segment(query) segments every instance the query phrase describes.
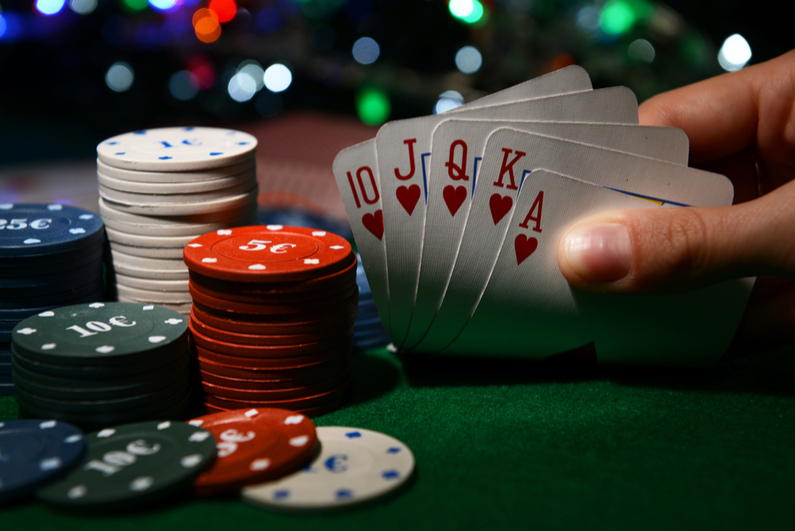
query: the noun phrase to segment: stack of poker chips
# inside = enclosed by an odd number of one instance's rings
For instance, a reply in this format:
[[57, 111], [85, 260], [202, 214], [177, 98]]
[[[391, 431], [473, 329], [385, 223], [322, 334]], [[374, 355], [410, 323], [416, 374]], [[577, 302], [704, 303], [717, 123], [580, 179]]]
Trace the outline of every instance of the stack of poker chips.
[[56, 419], [88, 429], [147, 419], [168, 419], [178, 415], [188, 405], [190, 394], [187, 321], [181, 314], [163, 307], [134, 303], [97, 302], [57, 308], [41, 312], [22, 321], [12, 331], [12, 367], [19, 410], [23, 416]]
[[182, 261], [182, 250], [185, 244], [201, 234], [219, 229], [256, 223], [257, 187], [255, 162], [256, 138], [243, 132], [214, 128], [182, 127], [137, 131], [110, 138], [97, 146], [98, 160], [99, 210], [106, 225], [112, 260], [113, 286], [118, 300], [162, 305], [188, 315], [191, 301], [188, 289], [188, 273]]
[[357, 264], [356, 280], [359, 290], [359, 304], [354, 331], [354, 349], [360, 351], [381, 347], [390, 343], [390, 338], [377, 311], [361, 259], [357, 253], [358, 266]]
[[13, 394], [11, 370], [11, 331], [19, 322], [29, 316], [55, 307], [79, 302], [104, 300], [103, 277], [103, 223], [99, 216], [83, 209], [59, 204], [1, 204], [0, 209], [0, 394]]
[[351, 378], [350, 357], [358, 299], [356, 280], [356, 258], [348, 241], [329, 232], [305, 228], [270, 225], [219, 230], [199, 237], [185, 247], [184, 260], [190, 271], [190, 290], [193, 300], [190, 327], [196, 366], [206, 409], [213, 412], [255, 407], [273, 407], [299, 411], [311, 417], [338, 408], [346, 396]]

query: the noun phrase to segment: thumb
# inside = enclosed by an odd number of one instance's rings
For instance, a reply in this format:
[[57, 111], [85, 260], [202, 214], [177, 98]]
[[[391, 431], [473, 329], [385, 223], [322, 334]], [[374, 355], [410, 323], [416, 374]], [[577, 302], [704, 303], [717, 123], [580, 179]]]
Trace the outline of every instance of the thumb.
[[794, 276], [795, 269], [795, 182], [756, 200], [733, 206], [702, 208], [694, 207], [660, 208], [606, 212], [577, 222], [561, 238], [558, 249], [558, 262], [562, 273], [571, 284], [584, 290], [614, 293], [676, 291], [696, 288], [731, 278], [760, 275]]

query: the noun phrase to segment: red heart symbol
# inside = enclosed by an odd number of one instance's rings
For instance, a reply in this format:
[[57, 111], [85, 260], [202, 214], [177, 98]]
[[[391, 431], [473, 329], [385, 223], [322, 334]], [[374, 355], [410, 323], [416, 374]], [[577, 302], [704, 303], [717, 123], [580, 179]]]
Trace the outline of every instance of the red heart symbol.
[[396, 196], [398, 200], [410, 216], [411, 216], [416, 205], [420, 197], [421, 193], [420, 187], [415, 184], [408, 187], [404, 186], [397, 187]]
[[538, 248], [538, 240], [534, 237], [529, 238], [523, 234], [518, 234], [514, 243], [517, 262], [518, 266]]
[[466, 187], [462, 186], [454, 187], [452, 185], [444, 186], [443, 193], [443, 198], [452, 216], [454, 216], [467, 197], [467, 192]]
[[502, 218], [509, 212], [512, 206], [512, 199], [509, 195], [504, 197], [496, 193], [490, 197], [489, 204], [494, 224], [497, 225]]
[[362, 224], [375, 236], [381, 241], [384, 232], [383, 213], [380, 209], [373, 214], [365, 214], [362, 218]]

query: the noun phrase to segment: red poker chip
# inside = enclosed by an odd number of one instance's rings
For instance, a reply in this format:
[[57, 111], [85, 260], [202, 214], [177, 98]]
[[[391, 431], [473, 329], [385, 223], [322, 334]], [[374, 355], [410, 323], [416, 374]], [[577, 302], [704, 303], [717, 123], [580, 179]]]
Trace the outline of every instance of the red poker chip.
[[280, 390], [287, 391], [297, 388], [304, 388], [324, 385], [339, 378], [349, 370], [348, 364], [339, 364], [338, 368], [332, 366], [328, 372], [319, 372], [294, 379], [281, 380], [277, 379], [256, 379], [256, 375], [248, 374], [246, 378], [224, 376], [198, 369], [196, 374], [202, 383], [208, 383], [216, 386], [242, 390], [250, 390], [273, 391]]
[[330, 232], [307, 228], [276, 225], [268, 225], [224, 229], [202, 235], [186, 245], [183, 251], [184, 261], [189, 269], [210, 277], [235, 281], [252, 282], [301, 280], [331, 274], [348, 266], [352, 250], [350, 244], [343, 238]]
[[353, 326], [333, 337], [313, 342], [293, 345], [243, 345], [222, 341], [208, 337], [198, 332], [189, 319], [188, 325], [194, 347], [210, 350], [216, 353], [229, 355], [244, 358], [287, 358], [304, 357], [314, 354], [324, 353], [347, 342], [353, 335]]
[[318, 442], [315, 426], [306, 416], [282, 409], [251, 408], [243, 410], [211, 414], [188, 421], [189, 425], [198, 426], [211, 432], [217, 443], [218, 457], [214, 464], [194, 480], [194, 493], [198, 496], [208, 496], [230, 491], [241, 486], [259, 483], [278, 478], [297, 470], [318, 451]]
[[[242, 334], [230, 332], [209, 326], [196, 319], [195, 316], [191, 315], [190, 322], [190, 326], [199, 333], [208, 338], [233, 344], [246, 345], [276, 346], [281, 345], [296, 345], [310, 343], [334, 338], [340, 336], [340, 328], [331, 328], [311, 333], [299, 334], [277, 335], [264, 335]], [[350, 323], [351, 328], [354, 323]]]
[[349, 377], [346, 381], [333, 390], [307, 397], [298, 399], [280, 400], [267, 401], [263, 400], [237, 400], [224, 398], [209, 394], [204, 394], [204, 403], [227, 409], [240, 409], [249, 407], [254, 408], [275, 408], [295, 410], [317, 407], [340, 399], [347, 394], [352, 377]]
[[[299, 413], [311, 418], [315, 418], [332, 412], [338, 409], [345, 401], [347, 397], [344, 397], [338, 400], [316, 407], [297, 410], [293, 412]], [[204, 402], [204, 409], [209, 413], [218, 413], [222, 412], [233, 411], [222, 407]]]
[[345, 358], [349, 357], [353, 339], [351, 338], [336, 347], [326, 350], [301, 356], [287, 357], [254, 357], [236, 356], [218, 352], [195, 344], [194, 349], [197, 355], [207, 360], [226, 365], [241, 368], [283, 369], [299, 367], [319, 362]]
[[286, 389], [243, 389], [217, 385], [204, 380], [201, 383], [204, 393], [218, 397], [246, 401], [266, 401], [293, 400], [311, 397], [331, 391], [341, 385], [350, 378], [350, 371], [346, 371], [334, 377], [317, 384], [303, 387], [294, 387]]
[[300, 281], [284, 282], [241, 282], [225, 280], [209, 277], [193, 271], [189, 271], [189, 277], [192, 282], [209, 293], [215, 292], [240, 294], [265, 298], [274, 297], [291, 297], [295, 300], [299, 300], [303, 297], [316, 298], [316, 293], [340, 291], [346, 286], [356, 282], [356, 254], [351, 255], [350, 265], [339, 271], [332, 274]]
[[307, 385], [321, 381], [347, 368], [349, 364], [348, 358], [326, 360], [309, 363], [300, 366], [286, 367], [257, 367], [230, 365], [205, 358], [201, 356], [196, 356], [196, 364], [202, 373], [210, 373], [218, 376], [251, 380], [260, 380], [290, 382], [285, 385]]
[[261, 292], [235, 291], [231, 288], [218, 289], [218, 286], [207, 286], [195, 277], [188, 282], [195, 290], [206, 296], [225, 301], [231, 301], [237, 303], [277, 306], [311, 306], [314, 301], [323, 300], [333, 297], [342, 298], [351, 291], [356, 284], [355, 276], [345, 281], [317, 291], [308, 291], [295, 293], [266, 294]]
[[358, 299], [358, 286], [354, 285], [341, 292], [315, 300], [298, 303], [292, 303], [286, 302], [278, 304], [270, 304], [254, 302], [247, 302], [233, 301], [208, 295], [193, 284], [189, 282], [189, 291], [193, 300], [208, 307], [223, 311], [259, 315], [278, 315], [307, 313], [327, 311], [342, 301], [346, 301], [354, 297]]
[[259, 335], [287, 335], [311, 332], [344, 326], [348, 327], [350, 322], [355, 322], [358, 306], [357, 300], [348, 300], [334, 307], [323, 315], [305, 314], [296, 314], [285, 316], [255, 316], [236, 314], [232, 314], [207, 307], [193, 301], [192, 314], [197, 321], [215, 328], [236, 333]]

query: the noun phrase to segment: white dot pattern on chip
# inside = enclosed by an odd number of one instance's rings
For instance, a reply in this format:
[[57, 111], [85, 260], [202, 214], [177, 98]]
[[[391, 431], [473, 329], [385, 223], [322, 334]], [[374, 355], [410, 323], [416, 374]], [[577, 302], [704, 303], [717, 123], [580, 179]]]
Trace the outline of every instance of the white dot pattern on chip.
[[114, 351], [116, 347], [109, 345], [105, 345], [98, 347], [94, 350], [99, 353], [106, 354]]
[[304, 435], [296, 437], [295, 437], [289, 440], [289, 443], [291, 446], [299, 448], [305, 446], [309, 440], [308, 436]]
[[203, 461], [201, 455], [197, 454], [193, 454], [191, 455], [185, 456], [181, 458], [180, 463], [183, 468], [193, 468]]
[[203, 258], [202, 261], [204, 263], [216, 263], [218, 259], [214, 258]]
[[22, 242], [25, 244], [32, 244], [41, 243], [41, 240], [34, 238], [29, 238], [25, 240]]
[[62, 466], [62, 462], [60, 458], [56, 457], [52, 457], [50, 458], [44, 459], [39, 463], [39, 467], [41, 471], [57, 470]]
[[311, 236], [320, 237], [326, 236], [326, 231], [313, 231]]
[[262, 459], [257, 459], [251, 462], [250, 467], [251, 471], [259, 471], [267, 469], [270, 465], [270, 459], [266, 458], [260, 458]]
[[136, 479], [131, 482], [129, 486], [130, 490], [138, 492], [144, 491], [150, 488], [154, 483], [154, 479], [150, 476], [136, 478]]
[[28, 327], [24, 327], [26, 328], [18, 329], [16, 333], [26, 335], [30, 335], [37, 332], [37, 329]]
[[310, 265], [316, 264], [319, 264], [319, 259], [306, 259], [305, 258], [304, 263]]
[[191, 243], [187, 245], [189, 246], [187, 247], [196, 248], [203, 247], [203, 245], [199, 243]]
[[250, 266], [247, 268], [250, 270], [265, 270], [266, 268], [266, 266], [261, 264], [254, 264]]
[[86, 495], [88, 491], [86, 485], [77, 485], [70, 488], [67, 492], [67, 499], [77, 499], [82, 497]]
[[278, 231], [283, 229], [283, 226], [281, 225], [266, 225], [266, 228], [269, 230], [274, 231]]
[[46, 343], [48, 344], [44, 344], [41, 346], [41, 350], [50, 350], [54, 349], [57, 345], [56, 343]]
[[55, 315], [54, 312], [50, 311], [44, 311], [46, 312], [39, 313], [38, 316], [43, 317], [51, 317]]

